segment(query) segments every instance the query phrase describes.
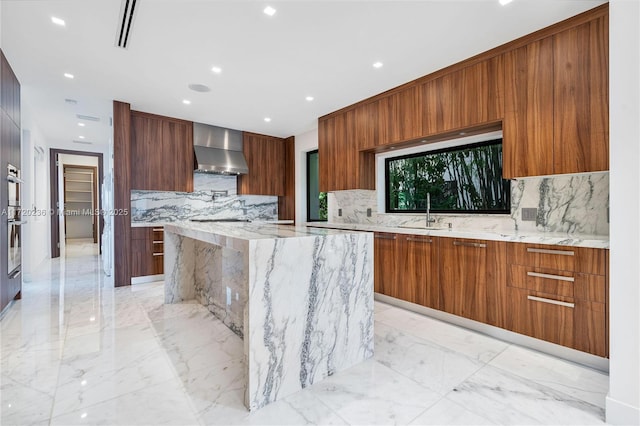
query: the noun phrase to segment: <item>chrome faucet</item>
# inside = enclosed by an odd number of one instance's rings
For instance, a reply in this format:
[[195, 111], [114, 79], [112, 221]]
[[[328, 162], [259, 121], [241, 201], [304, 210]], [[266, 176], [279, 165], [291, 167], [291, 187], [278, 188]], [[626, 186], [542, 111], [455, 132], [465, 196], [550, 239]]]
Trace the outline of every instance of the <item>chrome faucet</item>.
[[432, 218], [430, 213], [431, 207], [430, 193], [427, 193], [426, 213], [426, 225], [427, 229], [429, 227], [431, 223], [435, 223], [437, 219]]

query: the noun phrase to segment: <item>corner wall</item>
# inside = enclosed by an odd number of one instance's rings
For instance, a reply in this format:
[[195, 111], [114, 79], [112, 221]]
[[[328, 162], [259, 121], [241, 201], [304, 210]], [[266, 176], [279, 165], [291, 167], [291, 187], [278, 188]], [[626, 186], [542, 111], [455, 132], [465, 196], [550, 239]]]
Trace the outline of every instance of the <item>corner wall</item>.
[[307, 222], [307, 203], [306, 184], [307, 180], [306, 175], [306, 158], [307, 152], [318, 149], [318, 130], [315, 129], [303, 134], [295, 136], [295, 195], [296, 207], [295, 216], [296, 224], [301, 224]]
[[640, 3], [636, 0], [610, 0], [610, 7], [610, 174], [610, 197], [611, 209], [610, 242], [610, 385], [606, 403], [606, 421], [612, 424], [640, 424], [640, 175], [640, 121], [640, 86], [639, 82], [640, 68]]

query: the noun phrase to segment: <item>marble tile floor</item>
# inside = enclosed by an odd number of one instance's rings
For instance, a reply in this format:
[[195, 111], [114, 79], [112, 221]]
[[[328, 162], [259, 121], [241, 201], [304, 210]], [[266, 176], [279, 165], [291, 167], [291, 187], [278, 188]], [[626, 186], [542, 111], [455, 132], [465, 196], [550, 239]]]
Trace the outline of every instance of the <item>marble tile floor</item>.
[[98, 255], [47, 260], [23, 287], [23, 299], [12, 305], [0, 321], [0, 411], [2, 425], [50, 424], [55, 425], [92, 424], [154, 425], [237, 424], [474, 424], [603, 424], [608, 375], [381, 303], [376, 303], [375, 350], [374, 358], [250, 414], [243, 406], [242, 341], [199, 304], [164, 305], [162, 282], [117, 288], [102, 274]]
[[74, 257], [92, 255], [99, 255], [99, 246], [97, 243], [93, 243], [93, 239], [67, 239], [61, 254], [61, 256], [68, 257]]

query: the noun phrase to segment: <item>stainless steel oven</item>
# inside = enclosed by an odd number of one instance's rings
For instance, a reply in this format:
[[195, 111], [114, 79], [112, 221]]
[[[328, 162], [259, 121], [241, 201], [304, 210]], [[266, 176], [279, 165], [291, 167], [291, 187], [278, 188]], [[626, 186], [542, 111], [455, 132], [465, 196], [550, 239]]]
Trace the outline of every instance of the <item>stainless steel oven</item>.
[[7, 234], [8, 260], [8, 274], [10, 278], [16, 278], [21, 272], [21, 225], [23, 224], [21, 216], [20, 195], [20, 186], [23, 182], [20, 178], [20, 172], [17, 167], [9, 164], [7, 168], [8, 196], [7, 219], [7, 224], [8, 230]]

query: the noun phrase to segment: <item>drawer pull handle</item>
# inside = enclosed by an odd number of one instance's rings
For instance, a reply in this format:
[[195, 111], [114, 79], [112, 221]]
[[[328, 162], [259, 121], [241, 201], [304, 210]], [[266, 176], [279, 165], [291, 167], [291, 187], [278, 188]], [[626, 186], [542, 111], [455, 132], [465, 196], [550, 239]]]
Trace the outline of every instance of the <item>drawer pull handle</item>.
[[417, 242], [431, 243], [433, 242], [432, 239], [417, 238], [413, 237], [409, 237], [405, 239], [408, 241]]
[[163, 232], [163, 228], [153, 228], [152, 231], [157, 232]]
[[481, 248], [486, 248], [487, 246], [486, 244], [482, 243], [473, 243], [467, 242], [453, 241], [453, 245], [458, 246], [470, 247]]
[[153, 243], [154, 244], [163, 244], [163, 241], [158, 241], [154, 240]]
[[574, 277], [569, 277], [550, 274], [541, 273], [533, 272], [527, 272], [527, 275], [531, 277], [535, 277], [551, 279], [570, 282], [574, 282], [575, 281]]
[[376, 233], [375, 238], [379, 239], [394, 240], [396, 239], [396, 236], [379, 235], [377, 234]]
[[527, 252], [531, 253], [550, 254], [561, 255], [570, 256], [574, 256], [574, 251], [560, 250], [538, 249], [540, 248], [527, 248]]
[[153, 256], [162, 256], [165, 254], [163, 253], [153, 253]]
[[543, 298], [535, 296], [528, 295], [527, 298], [528, 300], [557, 305], [572, 308], [576, 307], [574, 303], [565, 302], [552, 299]]

